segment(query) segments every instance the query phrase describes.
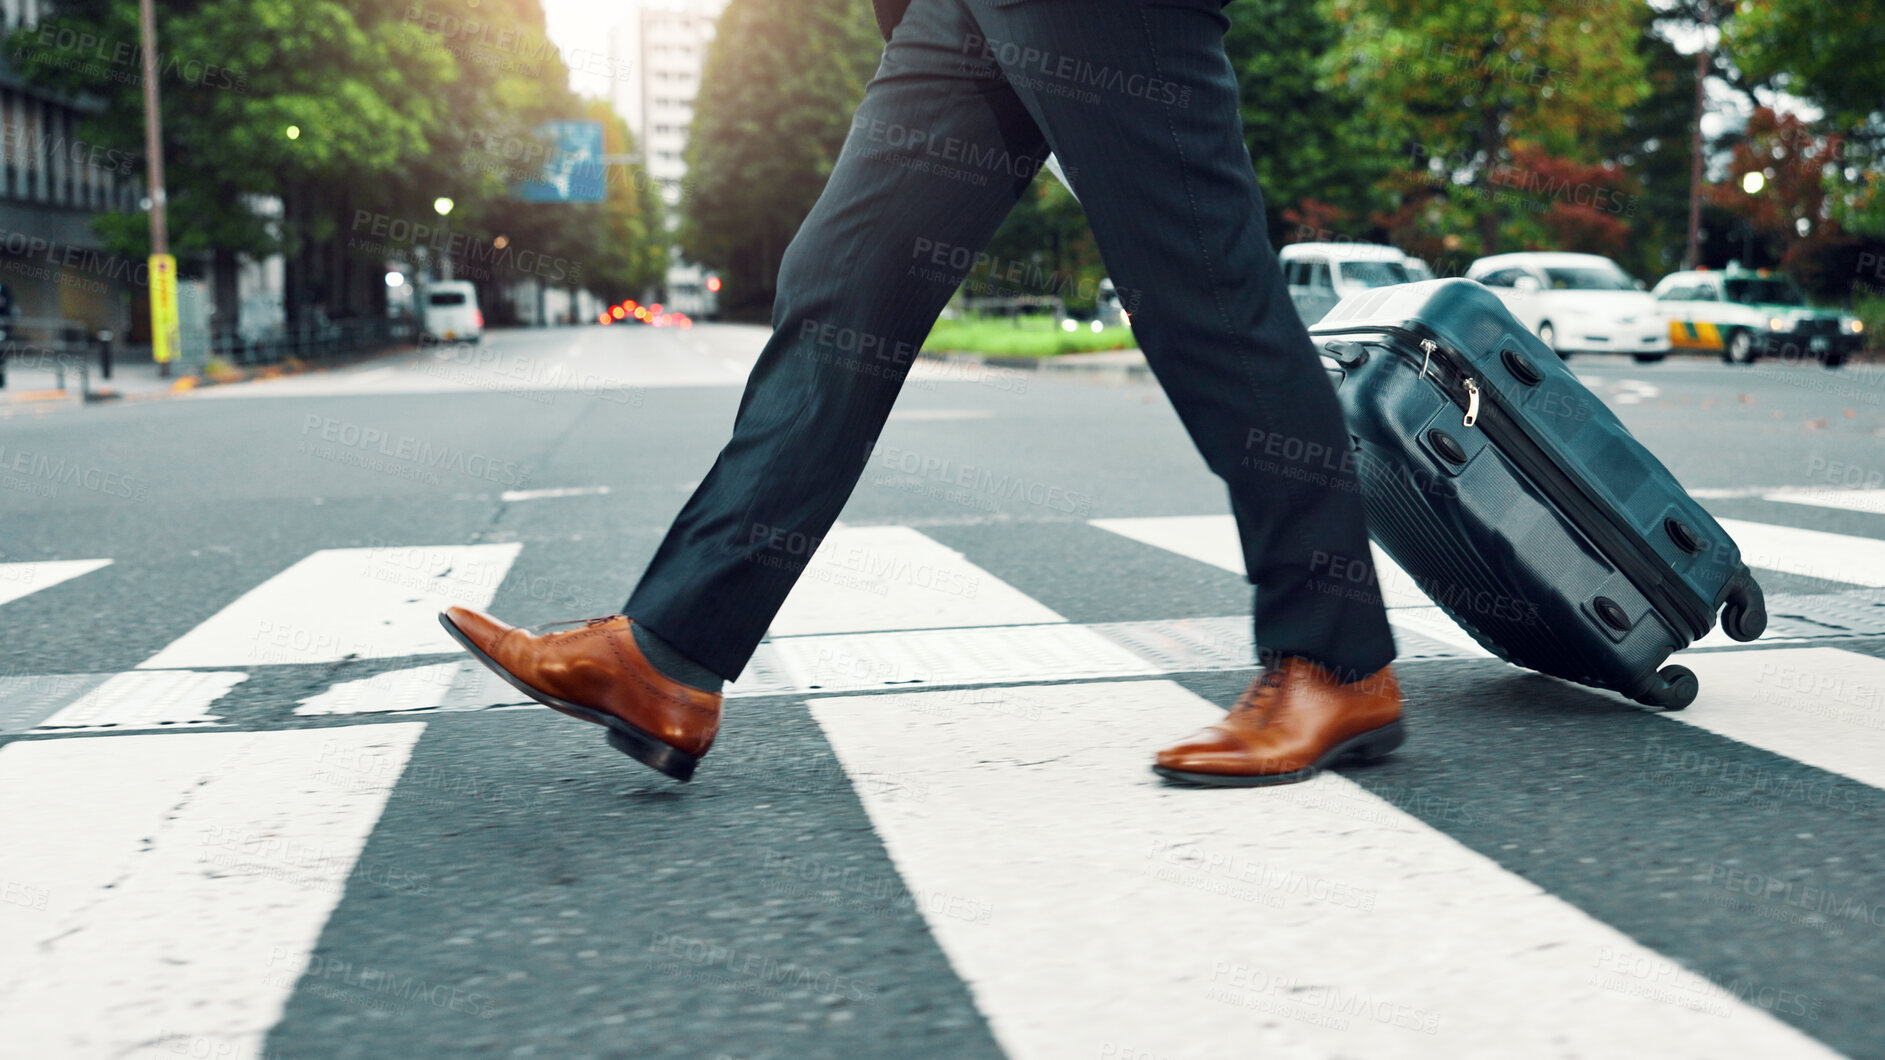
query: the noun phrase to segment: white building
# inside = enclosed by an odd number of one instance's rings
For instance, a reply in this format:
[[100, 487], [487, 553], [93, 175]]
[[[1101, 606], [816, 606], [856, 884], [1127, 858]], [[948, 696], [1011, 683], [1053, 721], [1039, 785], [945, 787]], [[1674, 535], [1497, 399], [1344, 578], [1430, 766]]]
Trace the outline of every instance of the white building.
[[650, 178], [657, 182], [664, 200], [671, 206], [680, 203], [686, 174], [685, 149], [707, 48], [714, 35], [715, 23], [727, 0], [640, 0], [629, 16], [611, 32], [609, 45], [615, 68], [632, 72], [614, 82], [612, 104], [636, 134]]

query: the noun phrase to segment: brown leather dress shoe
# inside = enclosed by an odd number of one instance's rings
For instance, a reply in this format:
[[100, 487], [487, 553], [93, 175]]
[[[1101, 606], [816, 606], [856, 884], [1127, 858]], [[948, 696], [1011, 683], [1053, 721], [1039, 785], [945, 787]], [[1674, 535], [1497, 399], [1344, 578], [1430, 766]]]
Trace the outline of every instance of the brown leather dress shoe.
[[1224, 720], [1157, 754], [1154, 771], [1172, 781], [1207, 786], [1258, 786], [1302, 781], [1346, 757], [1369, 761], [1385, 757], [1403, 742], [1401, 695], [1391, 666], [1353, 684], [1341, 685], [1328, 671], [1306, 660], [1292, 658], [1264, 671], [1245, 691]]
[[545, 634], [513, 627], [479, 611], [454, 606], [439, 614], [442, 625], [471, 654], [519, 690], [553, 709], [606, 727], [612, 747], [677, 780], [688, 781], [717, 734], [722, 696], [678, 683], [657, 671], [636, 645], [627, 616], [618, 615], [586, 620], [581, 628]]

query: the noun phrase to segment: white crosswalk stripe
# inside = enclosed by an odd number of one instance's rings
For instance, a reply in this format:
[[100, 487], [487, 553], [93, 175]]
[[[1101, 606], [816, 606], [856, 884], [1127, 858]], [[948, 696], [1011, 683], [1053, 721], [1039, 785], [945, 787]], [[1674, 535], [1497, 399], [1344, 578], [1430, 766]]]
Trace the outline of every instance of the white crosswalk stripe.
[[813, 712], [849, 772], [895, 781], [860, 785], [860, 796], [911, 892], [920, 896], [932, 930], [1010, 1055], [1020, 1058], [1151, 1054], [1157, 1056], [1609, 1056], [1834, 1055], [1818, 1043], [1352, 784], [1330, 774], [1290, 791], [1206, 795], [1163, 788], [1146, 770], [1147, 745], [1219, 718], [1219, 710], [1171, 682], [1154, 681], [1003, 689], [965, 709], [942, 692], [814, 700]]
[[1885, 587], [1885, 540], [1881, 540], [1735, 519], [1717, 519], [1739, 546], [1744, 561], [1754, 568], [1872, 587]]
[[[1065, 622], [1064, 617], [984, 570], [960, 554], [912, 528], [901, 526], [840, 526], [824, 538], [770, 628], [775, 637], [851, 632], [998, 626]], [[807, 542], [782, 541], [781, 559], [795, 560]]]
[[[1094, 526], [1219, 567], [1242, 576], [1246, 571], [1234, 518], [1229, 515], [1133, 518], [1092, 520]], [[1386, 607], [1430, 607], [1433, 603], [1409, 574], [1377, 546], [1373, 546], [1375, 571]]]
[[369, 678], [339, 683], [326, 691], [303, 701], [293, 712], [302, 716], [413, 711], [433, 709], [442, 705], [464, 666], [459, 662], [446, 662], [423, 667], [391, 671]]
[[1689, 492], [1698, 499], [1733, 499], [1754, 497], [1771, 502], [1830, 508], [1885, 515], [1885, 488], [1858, 488], [1785, 486], [1781, 487], [1745, 487], [1697, 489]]
[[1061, 623], [1028, 626], [931, 630], [784, 638], [768, 644], [767, 663], [731, 688], [733, 696], [770, 695], [799, 690], [857, 690], [894, 686], [974, 684], [1100, 676], [1134, 676], [1164, 671], [1091, 627]]
[[112, 559], [91, 559], [83, 560], [0, 563], [0, 606], [111, 564]]
[[[1011, 1056], [1162, 1056], [1832, 1055], [1823, 1045], [1339, 775], [1251, 797], [1165, 789], [1146, 769], [1151, 748], [1217, 717], [1217, 709], [1160, 675], [1251, 667], [1248, 617], [1074, 623], [963, 553], [907, 526], [840, 526], [823, 542], [733, 697], [805, 696], [934, 936]], [[337, 681], [275, 706], [268, 722], [478, 709], [519, 703], [515, 691], [460, 654], [434, 618], [443, 605], [489, 606], [521, 551], [521, 544], [315, 551], [252, 589], [127, 673], [91, 676], [62, 703], [19, 725], [37, 738], [0, 748], [0, 850], [10, 851], [5, 880], [47, 895], [45, 909], [0, 907], [0, 1014], [29, 1055], [130, 1055], [176, 1036], [259, 1052], [424, 726], [410, 721], [281, 732], [217, 732], [254, 667], [412, 658], [383, 673]], [[1699, 701], [1667, 719], [1884, 790], [1885, 661], [1834, 647], [1733, 647], [1678, 656], [1701, 677]], [[1723, 521], [1756, 567], [1885, 587], [1885, 541], [1743, 521]], [[1376, 564], [1404, 656], [1431, 659], [1487, 656], [1377, 549]], [[1094, 527], [1241, 575], [1244, 568], [1232, 518], [1216, 515], [1094, 520]], [[112, 562], [40, 563], [33, 592]], [[283, 864], [279, 850], [319, 849], [318, 867]], [[140, 730], [192, 730], [69, 740], [47, 736]], [[55, 991], [86, 993], [85, 1010], [48, 1002]], [[136, 842], [154, 835], [158, 855], [133, 859]], [[52, 820], [92, 830], [78, 843]], [[124, 954], [100, 940], [137, 938]]]
[[1840, 649], [1815, 647], [1704, 653], [1683, 660], [1699, 677], [1702, 691], [1690, 709], [1665, 716], [1885, 790], [1885, 660]]
[[1885, 514], [1885, 489], [1808, 489], [1784, 490], [1763, 494], [1763, 499], [1775, 502], [1816, 506], [1875, 514]]
[[[1247, 573], [1233, 515], [1131, 518], [1092, 520], [1095, 526], [1241, 575]], [[1417, 581], [1376, 545], [1372, 545], [1375, 575], [1386, 607], [1390, 608], [1390, 625], [1449, 643], [1468, 656], [1492, 655], [1442, 612], [1418, 586]]]
[[0, 1010], [11, 1055], [49, 1057], [160, 1056], [182, 1042], [181, 1056], [207, 1042], [205, 1055], [256, 1057], [283, 1007], [424, 725], [408, 723], [288, 732], [168, 734], [32, 741], [0, 747], [0, 838], [8, 881], [27, 881], [36, 901], [0, 903]]
[[222, 719], [208, 713], [209, 706], [250, 675], [245, 672], [150, 671], [118, 674], [38, 724], [37, 730], [106, 731], [216, 725]]
[[436, 613], [450, 605], [486, 608], [503, 582], [522, 545], [508, 544], [331, 549], [315, 552], [243, 595], [141, 664], [140, 668], [183, 668], [331, 662], [349, 658], [372, 659], [459, 651], [457, 644], [440, 627]]

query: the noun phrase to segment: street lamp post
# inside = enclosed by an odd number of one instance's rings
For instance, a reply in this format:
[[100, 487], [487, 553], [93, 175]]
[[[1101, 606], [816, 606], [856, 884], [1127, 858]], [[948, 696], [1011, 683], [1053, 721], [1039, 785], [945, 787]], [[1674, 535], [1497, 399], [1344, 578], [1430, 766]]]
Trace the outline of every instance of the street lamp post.
[[169, 360], [176, 355], [176, 285], [175, 264], [169, 253], [158, 74], [158, 55], [156, 49], [153, 0], [140, 0], [139, 9], [146, 140], [147, 184], [150, 206], [151, 259], [148, 289], [151, 305], [153, 350], [160, 376], [169, 376]]
[[[445, 244], [445, 248], [440, 251], [440, 280], [452, 280], [451, 265], [451, 260], [449, 248], [450, 243], [448, 238]], [[448, 197], [441, 196], [434, 200], [434, 209], [442, 219], [447, 217], [455, 205], [454, 201]]]
[[1693, 117], [1691, 140], [1690, 198], [1683, 268], [1690, 269], [1698, 267], [1700, 250], [1700, 229], [1704, 180], [1704, 142], [1702, 120], [1706, 112], [1706, 79], [1712, 65], [1712, 52], [1708, 32], [1713, 20], [1713, 8], [1706, 2], [1699, 5], [1701, 20], [1701, 40], [1696, 54]]

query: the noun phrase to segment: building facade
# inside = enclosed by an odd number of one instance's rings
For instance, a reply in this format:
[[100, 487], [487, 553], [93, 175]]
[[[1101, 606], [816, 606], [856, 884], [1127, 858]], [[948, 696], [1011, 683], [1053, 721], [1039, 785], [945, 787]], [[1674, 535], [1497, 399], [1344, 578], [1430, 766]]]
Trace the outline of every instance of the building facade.
[[644, 0], [611, 32], [610, 45], [615, 68], [629, 70], [631, 75], [616, 81], [613, 104], [637, 136], [649, 177], [657, 183], [664, 200], [672, 207], [681, 201], [686, 177], [685, 151], [706, 53], [726, 0]]
[[[138, 211], [142, 194], [142, 155], [89, 143], [81, 135], [81, 120], [103, 106], [96, 98], [69, 98], [27, 85], [12, 64], [8, 50], [0, 49], [0, 212], [0, 277], [12, 317], [23, 320], [72, 322], [90, 329], [119, 329], [130, 323], [133, 298], [147, 290], [146, 263], [108, 254], [92, 226], [98, 213]], [[27, 47], [81, 53], [37, 28], [44, 6], [36, 0], [0, 0], [0, 34]], [[113, 68], [101, 70], [101, 77], [121, 72]]]

